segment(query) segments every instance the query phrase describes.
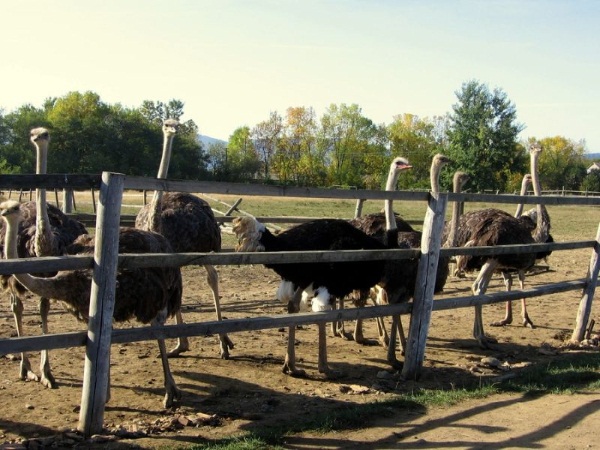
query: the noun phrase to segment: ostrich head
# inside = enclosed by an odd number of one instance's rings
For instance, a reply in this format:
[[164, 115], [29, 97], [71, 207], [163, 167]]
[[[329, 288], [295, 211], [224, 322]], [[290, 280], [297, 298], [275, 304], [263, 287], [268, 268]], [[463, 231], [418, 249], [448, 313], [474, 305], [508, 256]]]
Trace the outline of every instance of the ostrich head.
[[48, 143], [50, 139], [49, 131], [46, 128], [42, 127], [36, 127], [38, 128], [33, 128], [30, 132], [30, 140], [34, 145], [38, 145], [42, 143], [43, 142]]
[[259, 241], [266, 230], [266, 227], [255, 219], [251, 217], [237, 217], [233, 219], [232, 225], [232, 229], [238, 240], [238, 244], [236, 246], [236, 251], [243, 252], [264, 251], [265, 249], [264, 245]]
[[162, 128], [163, 132], [166, 137], [172, 137], [177, 133], [180, 122], [175, 119], [167, 119], [165, 120], [164, 120]]
[[20, 204], [18, 201], [12, 200], [6, 200], [0, 204], [0, 215], [5, 218], [6, 222], [17, 223], [21, 219], [21, 215]]
[[453, 184], [454, 192], [461, 192], [467, 182], [469, 181], [470, 177], [467, 173], [460, 171], [456, 171], [453, 177]]

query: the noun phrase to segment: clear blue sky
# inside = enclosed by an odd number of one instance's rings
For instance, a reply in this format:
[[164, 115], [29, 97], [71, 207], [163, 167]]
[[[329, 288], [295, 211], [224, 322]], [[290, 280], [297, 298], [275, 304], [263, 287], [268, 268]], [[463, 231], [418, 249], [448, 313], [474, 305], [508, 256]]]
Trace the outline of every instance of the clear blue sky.
[[473, 79], [504, 90], [517, 109], [518, 121], [526, 126], [520, 138], [562, 135], [576, 141], [585, 139], [588, 152], [600, 152], [600, 32], [600, 1], [568, 0], [360, 1], [212, 0], [104, 0], [98, 3], [76, 0], [36, 1], [22, 0], [3, 3], [0, 19], [1, 64], [0, 107], [7, 113], [26, 103], [40, 106], [47, 97], [63, 96], [70, 91], [95, 91], [106, 102], [137, 108], [143, 100], [181, 99], [185, 104], [184, 120], [194, 119], [202, 134], [226, 140], [237, 127], [265, 121], [273, 110], [283, 115], [290, 106], [312, 106], [320, 117], [331, 103], [359, 104], [364, 115], [376, 122], [389, 124], [397, 114], [410, 113], [425, 117], [449, 113], [463, 82]]

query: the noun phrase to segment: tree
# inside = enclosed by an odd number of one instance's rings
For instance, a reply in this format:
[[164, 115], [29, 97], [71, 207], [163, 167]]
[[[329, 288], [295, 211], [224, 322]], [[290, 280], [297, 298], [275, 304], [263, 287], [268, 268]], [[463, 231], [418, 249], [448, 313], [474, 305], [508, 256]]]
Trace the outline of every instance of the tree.
[[252, 140], [250, 136], [250, 130], [248, 126], [244, 126], [236, 129], [229, 139], [226, 154], [225, 168], [228, 180], [233, 181], [246, 181], [254, 179], [255, 175], [258, 171], [260, 167], [260, 162]]
[[[349, 105], [343, 104], [339, 105], [331, 104], [321, 119], [321, 127], [319, 135], [319, 147], [322, 153], [326, 155], [329, 166], [329, 179], [332, 184], [362, 187], [365, 185], [365, 175], [367, 175], [367, 166], [373, 167], [372, 161], [368, 165], [369, 159], [378, 161], [385, 151], [385, 147], [381, 145], [385, 139], [385, 134], [369, 119], [363, 116], [361, 108], [355, 104]], [[378, 173], [372, 175], [385, 177], [388, 172], [379, 168], [375, 169]]]
[[422, 119], [412, 114], [404, 114], [395, 116], [393, 121], [388, 127], [391, 152], [393, 156], [402, 156], [407, 158], [413, 167], [413, 169], [399, 179], [399, 186], [405, 189], [409, 186], [427, 189], [430, 185], [429, 175], [432, 157], [437, 153], [441, 152], [441, 145], [436, 141], [435, 130], [435, 123], [427, 119]]
[[539, 142], [543, 149], [540, 159], [540, 176], [543, 188], [553, 190], [558, 190], [563, 188], [571, 190], [577, 190], [581, 185], [586, 175], [586, 162], [584, 157], [585, 147], [583, 142], [578, 143], [561, 136], [542, 138]]
[[485, 189], [504, 190], [511, 173], [521, 171], [517, 136], [524, 126], [516, 122], [516, 108], [509, 100], [505, 92], [498, 88], [491, 92], [487, 86], [473, 80], [463, 84], [461, 91], [456, 93], [458, 101], [453, 107], [448, 130], [448, 139], [449, 145], [448, 154], [455, 162], [458, 168], [470, 174], [471, 178], [470, 185], [480, 191]]
[[251, 136], [253, 140], [255, 148], [258, 153], [261, 164], [263, 179], [267, 181], [270, 177], [270, 170], [273, 158], [277, 148], [283, 129], [283, 118], [276, 112], [271, 112], [268, 120], [261, 122], [254, 127], [251, 132]]
[[581, 190], [595, 192], [600, 192], [600, 170], [593, 170], [585, 176], [581, 185]]

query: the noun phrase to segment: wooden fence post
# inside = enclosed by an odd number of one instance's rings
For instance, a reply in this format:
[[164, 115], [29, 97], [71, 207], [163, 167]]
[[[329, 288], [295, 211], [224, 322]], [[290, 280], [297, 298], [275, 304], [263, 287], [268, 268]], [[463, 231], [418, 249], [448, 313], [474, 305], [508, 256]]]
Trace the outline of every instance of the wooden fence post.
[[118, 262], [119, 223], [124, 183], [124, 175], [104, 172], [100, 189], [95, 241], [93, 278], [91, 292], [86, 352], [81, 405], [78, 428], [86, 437], [100, 433], [103, 427], [103, 419], [109, 384], [110, 349]]
[[441, 237], [443, 233], [445, 213], [448, 199], [447, 194], [436, 194], [432, 193], [429, 202], [423, 226], [421, 245], [421, 253], [419, 263], [412, 310], [410, 320], [410, 325], [405, 354], [405, 359], [401, 375], [403, 379], [410, 380], [418, 379], [424, 358], [427, 337], [430, 323], [437, 269], [441, 244]]
[[357, 203], [356, 204], [354, 218], [357, 218], [361, 216], [362, 214], [362, 210], [365, 199], [357, 199]]
[[600, 251], [600, 225], [599, 225], [596, 237], [596, 243], [593, 249], [587, 276], [586, 285], [580, 304], [578, 311], [576, 322], [571, 341], [580, 342], [583, 340], [585, 332], [589, 319], [591, 311], [593, 298], [600, 270], [600, 259], [599, 255]]

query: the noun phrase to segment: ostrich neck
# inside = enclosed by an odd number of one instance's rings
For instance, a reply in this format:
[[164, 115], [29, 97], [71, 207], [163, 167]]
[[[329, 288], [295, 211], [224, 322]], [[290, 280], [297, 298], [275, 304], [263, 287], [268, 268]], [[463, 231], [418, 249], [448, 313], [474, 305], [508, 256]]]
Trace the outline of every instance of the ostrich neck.
[[[53, 237], [47, 210], [46, 193], [46, 189], [38, 188], [36, 191], [36, 231], [34, 239], [34, 247], [37, 256], [53, 256], [53, 247], [52, 243]], [[40, 144], [36, 143], [37, 154], [36, 169], [36, 174], [46, 174], [47, 168], [47, 141]]]
[[[521, 196], [525, 196], [527, 194], [527, 190], [529, 182], [528, 181], [526, 177], [524, 177], [522, 181], [521, 189], [520, 194]], [[524, 204], [523, 203], [519, 203], [515, 212], [515, 217], [517, 218], [521, 217], [524, 208]]]
[[[536, 205], [537, 217], [537, 222], [534, 234], [534, 238], [536, 242], [545, 243], [549, 236], [549, 224], [548, 219], [549, 217], [545, 205], [539, 203]], [[531, 166], [532, 184], [534, 193], [537, 197], [541, 197], [541, 189], [538, 170], [538, 161], [539, 153], [535, 152], [531, 154]]]
[[[163, 190], [156, 190], [154, 192], [150, 208], [150, 212], [148, 220], [149, 226], [149, 230], [160, 233], [162, 232], [162, 224], [161, 219]], [[167, 177], [170, 161], [172, 151], [173, 135], [164, 134], [163, 149], [160, 165], [157, 176], [158, 179], [166, 179]]]
[[[51, 298], [59, 300], [65, 298], [67, 293], [62, 283], [56, 283], [50, 278], [34, 277], [28, 274], [23, 273], [13, 275], [20, 283], [33, 293], [42, 297]], [[7, 227], [4, 244], [5, 248], [5, 259], [18, 259], [17, 247], [18, 227], [17, 223], [7, 223]]]
[[[462, 208], [462, 201], [453, 201], [450, 229], [445, 245], [445, 247], [457, 247], [457, 230]], [[462, 192], [462, 187], [459, 181], [455, 181], [453, 188], [453, 192], [458, 194]]]
[[[384, 203], [384, 207], [386, 222], [386, 231], [393, 231], [397, 229], [397, 225], [395, 217], [393, 210], [393, 200], [387, 197]], [[385, 191], [393, 191], [395, 190], [399, 174], [399, 172], [395, 170], [390, 170], [386, 184]]]

